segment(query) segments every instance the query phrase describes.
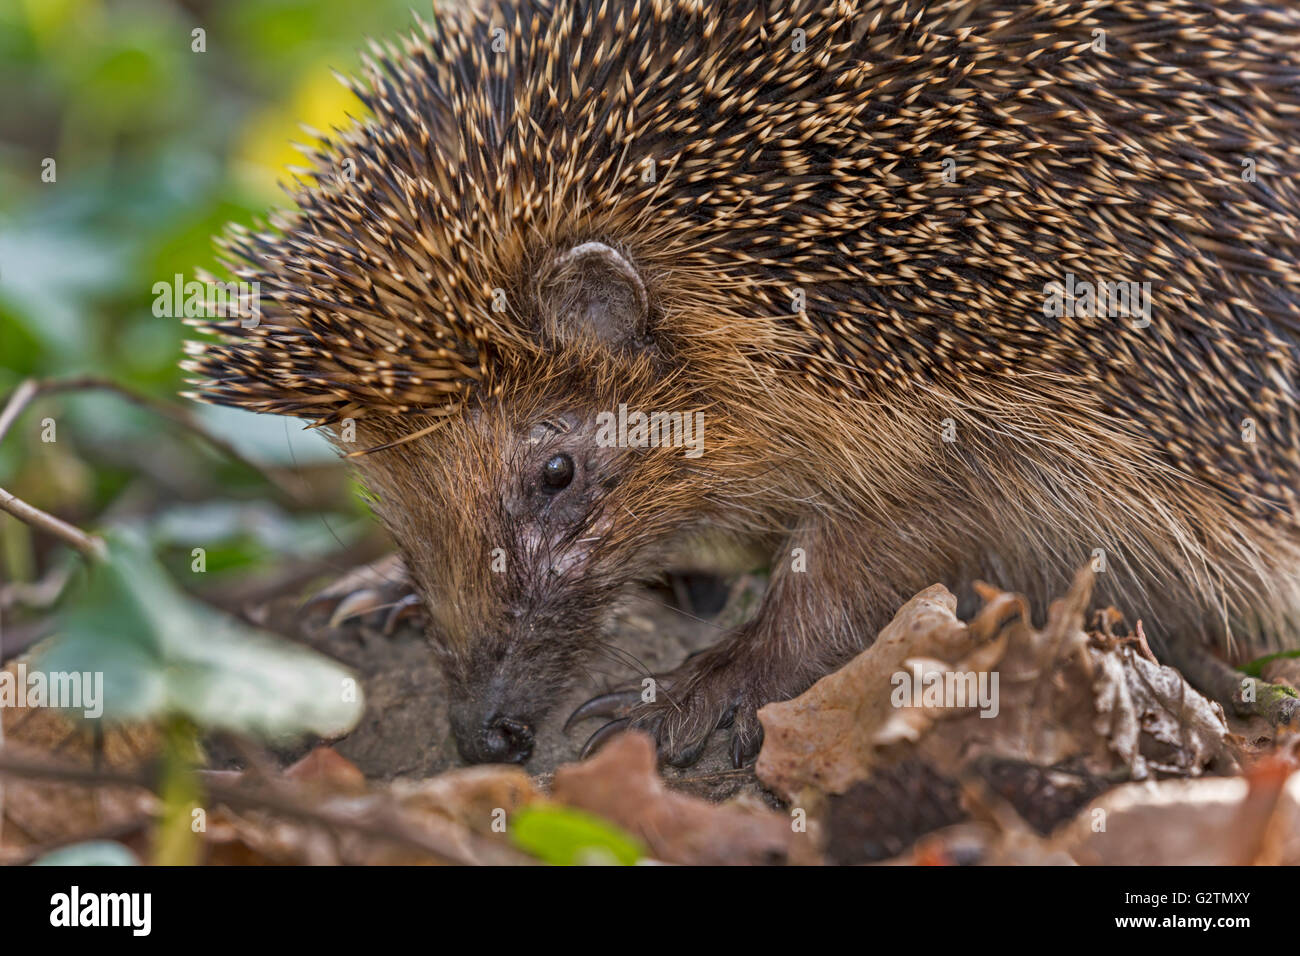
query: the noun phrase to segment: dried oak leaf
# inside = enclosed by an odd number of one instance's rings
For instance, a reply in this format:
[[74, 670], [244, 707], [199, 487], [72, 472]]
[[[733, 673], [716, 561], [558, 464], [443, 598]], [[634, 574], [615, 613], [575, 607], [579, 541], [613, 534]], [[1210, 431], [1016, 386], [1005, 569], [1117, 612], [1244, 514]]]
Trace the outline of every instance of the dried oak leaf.
[[[841, 670], [819, 681], [803, 696], [759, 710], [766, 737], [755, 771], [762, 782], [789, 801], [816, 800], [818, 794], [843, 794], [856, 782], [867, 780], [878, 767], [909, 758], [924, 760], [949, 779], [963, 779], [979, 761], [1013, 761], [1044, 768], [1063, 766], [1088, 778], [1143, 778], [1153, 772], [1195, 775], [1222, 757], [1226, 728], [1221, 709], [1190, 688], [1176, 671], [1155, 664], [1118, 641], [1095, 646], [1082, 627], [1094, 579], [1084, 569], [1065, 597], [1052, 603], [1044, 629], [1035, 629], [1024, 598], [978, 584], [985, 605], [968, 626], [955, 617], [956, 597], [937, 584], [910, 599], [874, 642]], [[960, 707], [894, 695], [901, 681], [955, 674], [983, 676], [995, 692], [985, 707], [970, 698]]]
[[365, 776], [353, 763], [328, 746], [317, 746], [301, 759], [285, 769], [284, 776], [306, 786], [313, 786], [325, 791], [337, 793], [363, 793], [368, 788]]
[[668, 789], [657, 772], [654, 746], [647, 734], [628, 732], [611, 739], [595, 756], [581, 763], [561, 766], [555, 773], [551, 793], [555, 800], [611, 820], [641, 840], [657, 860], [690, 865], [770, 864], [778, 863], [809, 864], [820, 862], [808, 832], [797, 832], [790, 818], [766, 808], [743, 802], [716, 804]]
[[[807, 788], [826, 793], [843, 794], [856, 782], [867, 779], [888, 746], [920, 740], [936, 718], [923, 707], [895, 707], [891, 700], [893, 674], [928, 670], [938, 661], [962, 659], [976, 647], [972, 630], [955, 617], [956, 598], [942, 586], [936, 584], [910, 599], [870, 646], [840, 670], [818, 681], [809, 691], [793, 700], [767, 705], [758, 712], [766, 734], [755, 772], [765, 785], [792, 802]], [[1006, 644], [999, 641], [982, 649], [981, 666], [995, 666]], [[1006, 601], [998, 601], [985, 610], [1005, 609]]]
[[[59, 845], [146, 819], [156, 807], [154, 796], [142, 788], [55, 782], [13, 774], [0, 776], [0, 863], [24, 860], [44, 847]], [[157, 746], [157, 736], [151, 727], [107, 727], [97, 741], [91, 724], [73, 719], [52, 708], [25, 706], [27, 657], [21, 657], [9, 662], [2, 670], [9, 687], [24, 692], [14, 701], [5, 700], [0, 707], [0, 735], [6, 756], [28, 760], [48, 760], [62, 765], [129, 773], [151, 758]]]
[[501, 833], [499, 823], [503, 816], [507, 818], [518, 808], [539, 799], [540, 795], [531, 777], [521, 767], [502, 765], [482, 765], [455, 769], [422, 781], [394, 781], [390, 786], [391, 791], [404, 810], [418, 818], [427, 815], [441, 816], [470, 830], [488, 835]]

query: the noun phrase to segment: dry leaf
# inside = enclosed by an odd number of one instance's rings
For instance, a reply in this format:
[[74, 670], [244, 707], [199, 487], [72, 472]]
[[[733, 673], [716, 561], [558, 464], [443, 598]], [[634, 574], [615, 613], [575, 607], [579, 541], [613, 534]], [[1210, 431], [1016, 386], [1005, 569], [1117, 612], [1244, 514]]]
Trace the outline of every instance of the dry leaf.
[[715, 865], [774, 863], [810, 864], [819, 860], [808, 832], [795, 832], [791, 818], [764, 808], [738, 803], [720, 805], [669, 790], [656, 772], [654, 747], [648, 735], [632, 731], [611, 739], [595, 756], [581, 763], [564, 765], [556, 771], [552, 791], [553, 799], [611, 820], [644, 842], [655, 859], [682, 864]]
[[[0, 781], [4, 792], [0, 823], [0, 863], [24, 860], [46, 848], [74, 841], [146, 818], [155, 811], [155, 797], [141, 788], [96, 786], [48, 781], [7, 774]], [[59, 764], [131, 773], [152, 757], [157, 745], [156, 733], [149, 727], [105, 727], [97, 750], [93, 725], [65, 717], [60, 711], [44, 707], [2, 706], [0, 710], [5, 754], [13, 758], [58, 760]], [[17, 682], [19, 665], [28, 659], [21, 657], [9, 662], [2, 670]]]
[[395, 781], [391, 786], [391, 791], [402, 807], [417, 818], [423, 815], [436, 815], [483, 834], [501, 833], [492, 826], [503, 817], [507, 818], [518, 808], [541, 797], [531, 778], [521, 767], [501, 765], [482, 765], [456, 769], [422, 781]]
[[[827, 819], [828, 855], [845, 862], [882, 858], [923, 831], [952, 822], [952, 808], [936, 803], [928, 812], [908, 787], [889, 782], [906, 766], [932, 776], [938, 787], [976, 780], [1018, 812], [1031, 828], [1044, 836], [1117, 779], [1143, 779], [1154, 772], [1193, 776], [1230, 762], [1225, 746], [1227, 729], [1221, 709], [1188, 686], [1178, 672], [1148, 660], [1129, 642], [1091, 640], [1082, 627], [1092, 588], [1092, 573], [1083, 571], [1064, 598], [1052, 603], [1044, 629], [1035, 629], [1023, 598], [980, 585], [985, 604], [969, 626], [956, 619], [956, 599], [943, 587], [935, 585], [910, 600], [868, 649], [798, 698], [760, 710], [766, 738], [755, 770], [761, 781], [786, 799], [814, 807]], [[911, 686], [935, 690], [935, 695], [899, 693]], [[900, 807], [883, 806], [893, 795]]]

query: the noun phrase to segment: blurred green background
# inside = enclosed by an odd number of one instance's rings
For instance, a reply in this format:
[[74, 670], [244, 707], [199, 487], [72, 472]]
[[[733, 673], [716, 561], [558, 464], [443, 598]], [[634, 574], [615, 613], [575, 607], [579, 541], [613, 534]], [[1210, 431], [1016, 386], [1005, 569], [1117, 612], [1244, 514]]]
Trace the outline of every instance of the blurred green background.
[[[0, 259], [0, 395], [7, 396], [22, 379], [94, 374], [179, 405], [182, 380], [177, 365], [186, 328], [177, 320], [152, 315], [153, 284], [206, 267], [219, 275], [212, 240], [229, 220], [252, 225], [289, 200], [280, 187], [303, 160], [291, 143], [308, 141], [299, 123], [328, 131], [364, 109], [330, 72], [356, 73], [366, 37], [388, 38], [411, 29], [413, 7], [427, 19], [430, 7], [419, 0], [5, 0], [0, 5]], [[291, 502], [254, 469], [230, 460], [183, 430], [108, 393], [46, 397], [24, 415], [0, 446], [0, 487], [89, 530], [113, 520], [142, 523], [161, 550], [172, 547], [178, 569], [196, 542], [207, 548], [209, 572], [268, 565], [279, 557], [320, 555], [371, 533], [334, 453], [296, 422], [208, 408], [201, 413], [214, 430], [302, 494]], [[6, 515], [0, 515], [0, 582], [34, 580], [49, 563], [54, 546]], [[41, 442], [41, 421], [49, 416], [57, 422], [57, 441]], [[56, 181], [41, 181], [45, 159], [55, 159]], [[193, 52], [195, 29], [203, 29], [206, 52]]]

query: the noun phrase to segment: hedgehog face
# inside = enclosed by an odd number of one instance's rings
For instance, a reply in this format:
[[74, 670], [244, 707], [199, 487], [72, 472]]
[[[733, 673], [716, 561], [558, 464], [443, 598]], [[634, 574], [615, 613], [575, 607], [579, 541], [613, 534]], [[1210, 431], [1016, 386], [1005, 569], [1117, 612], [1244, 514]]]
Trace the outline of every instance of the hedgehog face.
[[[647, 337], [648, 290], [629, 261], [609, 246], [593, 240], [548, 256], [523, 297], [535, 337], [531, 352], [497, 368], [503, 398], [484, 398], [438, 422], [428, 434], [411, 421], [400, 425], [420, 438], [358, 459], [384, 519], [401, 545], [430, 617], [430, 637], [449, 682], [451, 722], [462, 754], [469, 761], [524, 761], [530, 756], [534, 728], [599, 641], [607, 613], [624, 584], [652, 569], [648, 557], [668, 533], [678, 530], [683, 509], [671, 507], [699, 470], [696, 416], [680, 411], [663, 419], [669, 441], [641, 441], [636, 425], [681, 392], [666, 385], [659, 355]], [[393, 440], [391, 433], [377, 433], [365, 440], [378, 445]]]
[[502, 449], [503, 466], [482, 505], [484, 555], [489, 575], [479, 579], [486, 613], [476, 621], [454, 620], [432, 610], [431, 637], [440, 648], [452, 693], [450, 716], [460, 751], [467, 761], [526, 760], [531, 751], [532, 729], [563, 691], [601, 633], [604, 611], [623, 582], [602, 544], [611, 533], [621, 471], [631, 464], [626, 456], [595, 444], [590, 420], [567, 412], [510, 432]]
[[[451, 723], [463, 758], [472, 761], [525, 761], [531, 753], [534, 729], [599, 644], [607, 615], [624, 584], [653, 568], [653, 547], [675, 529], [661, 505], [674, 484], [672, 473], [685, 460], [680, 449], [629, 447], [607, 440], [608, 413], [593, 407], [541, 410], [539, 402], [475, 409], [402, 452], [401, 485], [393, 485], [394, 468], [363, 459], [363, 470], [375, 469], [372, 483], [380, 513], [403, 548], [414, 582], [429, 612], [429, 637], [449, 683]], [[401, 505], [386, 509], [388, 499]]]

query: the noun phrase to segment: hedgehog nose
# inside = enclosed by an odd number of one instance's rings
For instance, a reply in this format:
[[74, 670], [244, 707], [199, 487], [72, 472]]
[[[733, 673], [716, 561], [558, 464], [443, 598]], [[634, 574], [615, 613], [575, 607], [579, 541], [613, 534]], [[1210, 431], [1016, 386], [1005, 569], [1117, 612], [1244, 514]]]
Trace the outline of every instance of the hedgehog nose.
[[531, 756], [534, 740], [533, 729], [527, 722], [508, 717], [494, 717], [489, 719], [469, 741], [457, 740], [462, 754], [467, 761], [478, 763], [496, 762], [501, 763], [523, 763]]

